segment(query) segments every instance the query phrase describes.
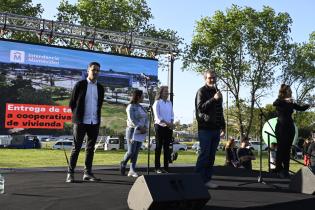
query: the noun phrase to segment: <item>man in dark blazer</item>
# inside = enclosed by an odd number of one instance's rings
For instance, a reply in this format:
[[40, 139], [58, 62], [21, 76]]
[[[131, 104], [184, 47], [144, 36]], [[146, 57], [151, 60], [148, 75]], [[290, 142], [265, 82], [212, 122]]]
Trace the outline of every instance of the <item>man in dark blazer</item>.
[[104, 95], [104, 89], [102, 85], [97, 82], [97, 78], [99, 74], [100, 70], [100, 64], [96, 62], [91, 62], [88, 67], [88, 75], [86, 79], [80, 81], [74, 86], [69, 104], [72, 111], [73, 117], [72, 115], [73, 128], [74, 146], [71, 153], [66, 182], [74, 182], [74, 172], [79, 154], [85, 135], [87, 135], [86, 149], [85, 166], [84, 171], [83, 180], [90, 181], [98, 181], [98, 179], [93, 175], [92, 170], [92, 165], [94, 154], [94, 149], [96, 141], [98, 136], [101, 117], [101, 108], [103, 103]]

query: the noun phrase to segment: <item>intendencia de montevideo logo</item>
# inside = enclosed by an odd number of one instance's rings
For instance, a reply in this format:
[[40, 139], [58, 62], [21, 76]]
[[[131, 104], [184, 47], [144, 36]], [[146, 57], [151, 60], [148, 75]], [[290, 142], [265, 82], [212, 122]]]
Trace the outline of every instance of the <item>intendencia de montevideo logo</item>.
[[25, 62], [25, 53], [24, 51], [10, 50], [10, 62], [23, 63]]

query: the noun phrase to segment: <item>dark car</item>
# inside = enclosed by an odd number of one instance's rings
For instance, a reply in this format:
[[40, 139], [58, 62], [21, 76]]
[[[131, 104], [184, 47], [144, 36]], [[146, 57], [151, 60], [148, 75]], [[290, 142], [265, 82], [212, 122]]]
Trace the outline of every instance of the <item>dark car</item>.
[[35, 148], [37, 149], [41, 148], [41, 144], [37, 136], [33, 135], [14, 135], [13, 137], [12, 135], [12, 140], [8, 148], [21, 149], [31, 149]]

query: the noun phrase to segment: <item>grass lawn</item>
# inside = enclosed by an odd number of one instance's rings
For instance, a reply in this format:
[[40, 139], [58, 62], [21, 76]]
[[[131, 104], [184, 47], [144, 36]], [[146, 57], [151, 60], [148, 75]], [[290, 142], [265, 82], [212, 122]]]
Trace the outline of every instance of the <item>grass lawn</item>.
[[[67, 163], [66, 164], [65, 156], [63, 150], [41, 149], [0, 149], [0, 168], [19, 168], [42, 167], [66, 167]], [[120, 162], [125, 152], [126, 151], [121, 150], [117, 151], [105, 151], [99, 150], [95, 153], [94, 160], [94, 165], [119, 165]], [[194, 151], [189, 150], [187, 151], [180, 151], [178, 157], [174, 164], [195, 164], [197, 157]], [[222, 151], [218, 151], [216, 157], [215, 165], [224, 165], [225, 159], [225, 153]], [[147, 151], [141, 151], [138, 158], [138, 164], [143, 165], [147, 165]], [[267, 155], [265, 152], [263, 155], [263, 170], [266, 171], [268, 170], [268, 162]], [[297, 172], [301, 167], [301, 165], [291, 161], [290, 170]], [[84, 166], [84, 159], [85, 155], [83, 149], [80, 154], [78, 162], [78, 166]], [[256, 152], [256, 160], [253, 161], [253, 168], [257, 170], [259, 169], [259, 157]], [[154, 166], [154, 152], [151, 151], [150, 156], [150, 163], [151, 167]], [[66, 151], [69, 158], [70, 154], [70, 151]], [[163, 160], [162, 156], [160, 160]]]

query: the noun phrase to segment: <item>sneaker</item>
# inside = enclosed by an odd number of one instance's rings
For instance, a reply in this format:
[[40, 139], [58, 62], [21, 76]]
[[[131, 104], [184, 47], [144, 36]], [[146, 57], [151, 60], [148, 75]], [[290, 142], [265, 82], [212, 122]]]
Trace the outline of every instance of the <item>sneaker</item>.
[[69, 183], [73, 183], [74, 181], [74, 173], [67, 173], [66, 182]]
[[279, 178], [284, 179], [289, 179], [290, 178], [290, 174], [288, 172], [282, 171], [278, 173]]
[[134, 178], [138, 177], [138, 174], [136, 172], [130, 171], [129, 170], [128, 177], [136, 177]]
[[160, 169], [157, 169], [154, 171], [158, 174], [160, 174], [164, 172]]
[[169, 173], [169, 170], [167, 169], [162, 169], [162, 173]]
[[125, 166], [123, 161], [121, 161], [120, 166], [120, 173], [123, 177], [125, 175], [126, 167], [127, 166]]
[[95, 177], [93, 174], [89, 173], [84, 173], [83, 178], [84, 181], [92, 181], [90, 182], [100, 181], [101, 179]]
[[210, 181], [209, 181], [205, 183], [205, 186], [210, 189], [215, 189], [219, 187], [217, 184], [213, 183]]

